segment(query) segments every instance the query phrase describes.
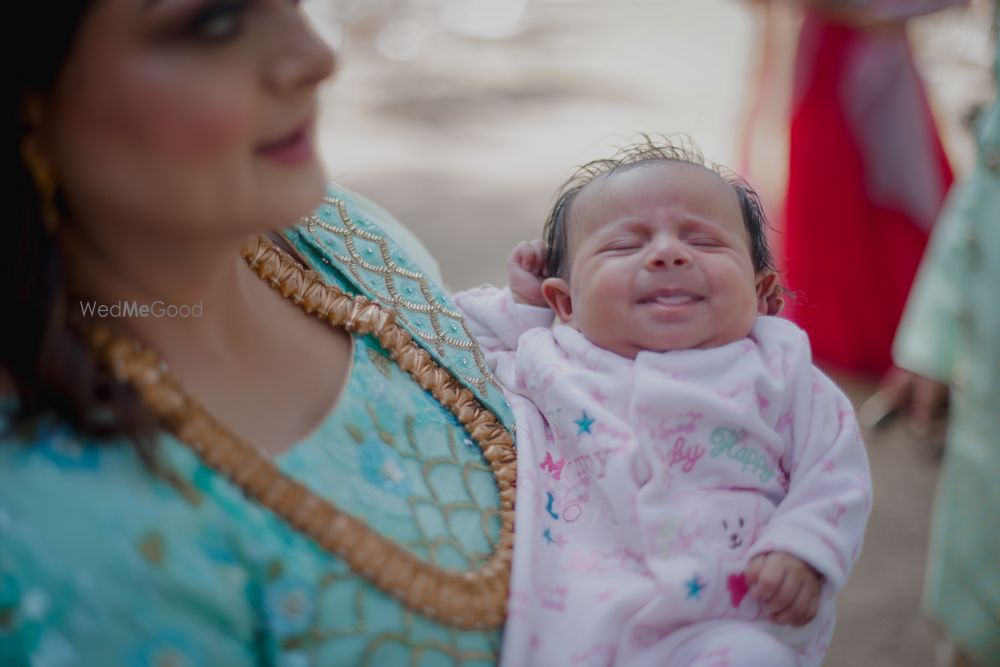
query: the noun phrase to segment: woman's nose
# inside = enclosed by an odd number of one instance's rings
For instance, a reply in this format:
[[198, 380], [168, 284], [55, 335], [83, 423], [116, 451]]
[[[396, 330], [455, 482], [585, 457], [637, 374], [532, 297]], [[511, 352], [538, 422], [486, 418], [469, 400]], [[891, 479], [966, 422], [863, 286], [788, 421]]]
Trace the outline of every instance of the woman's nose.
[[319, 37], [307, 20], [294, 5], [288, 5], [290, 12], [280, 26], [274, 25], [277, 32], [276, 47], [272, 53], [272, 59], [266, 73], [270, 87], [278, 91], [287, 92], [314, 87], [334, 73], [336, 62], [334, 51]]
[[691, 265], [692, 259], [688, 250], [680, 240], [675, 238], [654, 239], [650, 244], [644, 263], [647, 270], [663, 270], [673, 268], [685, 268]]

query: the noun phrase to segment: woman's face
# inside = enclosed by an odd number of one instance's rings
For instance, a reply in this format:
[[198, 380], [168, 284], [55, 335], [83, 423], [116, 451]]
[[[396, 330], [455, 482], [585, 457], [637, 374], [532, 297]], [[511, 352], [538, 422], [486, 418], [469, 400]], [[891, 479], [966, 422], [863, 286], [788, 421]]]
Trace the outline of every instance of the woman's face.
[[310, 29], [293, 0], [97, 0], [79, 27], [76, 41], [51, 94], [42, 104], [39, 123], [42, 142], [78, 225], [120, 233], [199, 237], [258, 231], [295, 222], [322, 198], [324, 176], [313, 147], [317, 86], [333, 72], [333, 54]]

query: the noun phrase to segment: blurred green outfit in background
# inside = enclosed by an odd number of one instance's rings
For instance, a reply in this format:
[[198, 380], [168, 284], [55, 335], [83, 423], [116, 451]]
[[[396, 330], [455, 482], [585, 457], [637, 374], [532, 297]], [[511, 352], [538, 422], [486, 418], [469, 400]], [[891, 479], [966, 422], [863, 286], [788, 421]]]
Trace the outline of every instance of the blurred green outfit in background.
[[[895, 342], [894, 359], [898, 366], [923, 376], [951, 384], [951, 413], [945, 454], [933, 519], [925, 603], [931, 614], [940, 621], [963, 652], [987, 665], [1000, 665], [1000, 505], [1000, 101], [995, 101], [978, 124], [978, 155], [972, 174], [953, 192], [922, 265]], [[1000, 84], [1000, 39], [994, 61], [994, 75]]]

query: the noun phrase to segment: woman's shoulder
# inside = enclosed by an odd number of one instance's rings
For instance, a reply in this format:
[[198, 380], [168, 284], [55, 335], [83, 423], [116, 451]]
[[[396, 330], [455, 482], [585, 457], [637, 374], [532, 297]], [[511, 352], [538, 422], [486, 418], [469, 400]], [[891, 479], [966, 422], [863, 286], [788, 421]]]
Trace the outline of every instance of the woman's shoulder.
[[399, 244], [391, 225], [386, 224], [391, 217], [380, 208], [342, 189], [330, 186], [321, 205], [299, 225], [286, 231], [285, 235], [315, 271], [328, 282], [348, 291], [366, 296], [394, 314], [395, 319], [430, 356], [476, 395], [499, 419], [508, 430], [512, 428], [513, 416], [474, 336], [462, 315], [438, 280], [432, 275]]
[[418, 266], [422, 272], [439, 284], [444, 284], [439, 265], [426, 247], [413, 232], [394, 215], [377, 203], [338, 184], [330, 184], [327, 189], [328, 195], [340, 198], [362, 218], [371, 222], [377, 226], [405, 252]]
[[186, 529], [203, 522], [214, 512], [202, 502], [196, 486], [198, 462], [193, 455], [166, 436], [159, 438], [155, 449], [161, 468], [154, 471], [142, 458], [135, 447], [123, 439], [105, 442], [80, 434], [70, 426], [54, 419], [41, 419], [26, 432], [6, 432], [0, 439], [0, 532], [8, 539], [46, 547], [54, 553], [72, 553], [109, 547], [109, 540], [94, 540], [94, 536], [131, 533], [140, 540], [144, 525], [153, 530], [168, 516], [177, 528]]
[[90, 480], [113, 467], [118, 474], [122, 469], [131, 467], [129, 460], [131, 451], [124, 443], [99, 443], [78, 433], [71, 427], [53, 417], [40, 417], [30, 424], [14, 429], [10, 424], [13, 409], [8, 407], [0, 413], [2, 431], [0, 442], [0, 502], [17, 495], [18, 486], [44, 487], [50, 484], [72, 487], [77, 480]]
[[[81, 433], [56, 417], [40, 417], [28, 428], [13, 430], [6, 427], [0, 436], [0, 532], [17, 524], [52, 542], [71, 548], [73, 540], [87, 541], [86, 531], [104, 532], [142, 530], [143, 526], [157, 527], [167, 519], [173, 529], [197, 531], [216, 525], [236, 527], [241, 523], [256, 524], [262, 520], [254, 505], [245, 501], [239, 491], [202, 463], [196, 454], [165, 431], [151, 436], [150, 451], [154, 462], [147, 461], [132, 442], [124, 438], [103, 441]], [[2, 519], [15, 518], [14, 523]]]
[[373, 201], [338, 184], [328, 182], [323, 200], [318, 207], [287, 234], [292, 242], [305, 242], [316, 250], [359, 261], [395, 265], [407, 271], [420, 273], [438, 285], [443, 283], [439, 265], [416, 235], [395, 216]]
[[[232, 517], [223, 517], [218, 503], [206, 502], [185, 472], [173, 467], [174, 475], [153, 473], [128, 442], [98, 443], [53, 420], [45, 420], [25, 434], [5, 434], [0, 443], [0, 610], [6, 614], [0, 662], [18, 664], [29, 656], [62, 655], [69, 665], [81, 655], [102, 660], [102, 664], [140, 664], [142, 655], [172, 651], [192, 661], [224, 659], [236, 664], [249, 664], [247, 647], [252, 646], [253, 624], [245, 598], [245, 576], [237, 565]], [[157, 443], [165, 459], [183, 465], [168, 443]], [[193, 603], [207, 615], [199, 620], [189, 611]], [[224, 633], [207, 622], [209, 617], [228, 627]], [[188, 591], [182, 596], [163, 596], [163, 591]]]

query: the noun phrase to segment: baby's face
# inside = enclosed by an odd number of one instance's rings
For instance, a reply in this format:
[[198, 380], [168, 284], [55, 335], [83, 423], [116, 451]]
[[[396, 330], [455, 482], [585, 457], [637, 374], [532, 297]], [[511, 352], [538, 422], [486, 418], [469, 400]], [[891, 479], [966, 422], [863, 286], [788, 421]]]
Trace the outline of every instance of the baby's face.
[[633, 167], [596, 180], [582, 190], [570, 208], [568, 221], [570, 274], [568, 284], [549, 279], [564, 292], [563, 307], [555, 307], [561, 318], [599, 346], [631, 359], [641, 350], [659, 351], [718, 347], [747, 336], [759, 311], [756, 283], [748, 236], [736, 192], [717, 175], [702, 167], [681, 163], [655, 163]]

